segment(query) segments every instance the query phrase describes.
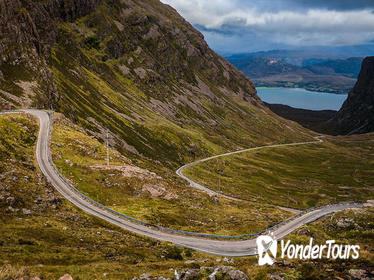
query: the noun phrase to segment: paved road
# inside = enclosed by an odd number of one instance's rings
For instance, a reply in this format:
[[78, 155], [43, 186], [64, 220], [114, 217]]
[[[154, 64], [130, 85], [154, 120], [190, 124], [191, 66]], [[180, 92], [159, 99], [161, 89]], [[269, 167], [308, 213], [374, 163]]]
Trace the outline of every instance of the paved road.
[[[222, 154], [213, 156], [196, 161], [185, 165], [179, 168], [176, 172], [177, 175], [189, 182], [191, 187], [205, 192], [209, 194], [209, 195], [213, 195], [236, 201], [247, 201], [244, 199], [223, 194], [212, 190], [185, 175], [183, 172], [186, 168], [189, 168], [199, 163], [222, 157], [228, 156], [241, 153], [269, 148], [281, 147], [288, 146], [294, 146], [310, 144], [319, 143], [323, 142], [320, 135], [319, 137], [315, 137], [315, 141], [304, 142], [285, 144], [279, 144], [264, 146], [262, 146], [235, 151]], [[288, 211], [295, 211], [297, 209], [293, 209], [284, 207], [279, 207]]]
[[[38, 164], [42, 172], [50, 183], [67, 199], [72, 203], [84, 211], [108, 222], [135, 233], [162, 241], [167, 241], [185, 247], [212, 254], [223, 256], [244, 256], [256, 254], [256, 244], [254, 239], [231, 241], [215, 240], [176, 234], [155, 229], [129, 220], [113, 213], [98, 206], [86, 199], [81, 195], [73, 190], [58, 174], [49, 160], [49, 151], [48, 140], [50, 120], [48, 113], [44, 111], [34, 110], [23, 110], [28, 113], [38, 118], [40, 122], [40, 127], [37, 144], [36, 154]], [[274, 235], [279, 239], [284, 237], [288, 234], [302, 225], [313, 221], [323, 216], [343, 209], [361, 207], [363, 205], [355, 204], [348, 204], [346, 205], [335, 205], [315, 210], [299, 217], [281, 226], [273, 231]]]

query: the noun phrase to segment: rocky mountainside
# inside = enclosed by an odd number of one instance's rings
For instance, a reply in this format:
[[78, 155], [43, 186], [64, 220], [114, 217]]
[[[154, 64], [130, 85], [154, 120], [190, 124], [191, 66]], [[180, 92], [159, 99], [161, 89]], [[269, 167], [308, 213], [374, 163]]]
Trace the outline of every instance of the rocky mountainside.
[[5, 109], [32, 106], [51, 108], [64, 114], [98, 138], [104, 138], [108, 129], [111, 133], [111, 144], [124, 153], [128, 153], [139, 159], [149, 159], [175, 165], [203, 155], [256, 144], [298, 140], [306, 137], [284, 121], [275, 115], [262, 104], [251, 81], [225, 60], [209, 48], [202, 35], [187, 22], [172, 8], [156, 0], [42, 0], [0, 0], [1, 25], [0, 50], [1, 55], [0, 70], [0, 108]]
[[59, 97], [59, 92], [52, 72], [47, 63], [50, 55], [50, 50], [57, 40], [58, 33], [57, 23], [65, 21], [72, 21], [93, 11], [101, 1], [99, 0], [80, 0], [76, 1], [70, 0], [32, 1], [10, 0], [0, 0], [0, 52], [1, 56], [0, 65], [0, 107], [7, 108], [14, 106], [18, 106], [39, 105], [43, 107], [49, 107], [58, 101]]
[[336, 129], [339, 134], [348, 134], [365, 133], [374, 131], [374, 56], [370, 57], [366, 57], [362, 63], [362, 65], [358, 80], [354, 87], [349, 93], [348, 97], [337, 114], [329, 123], [337, 127]]

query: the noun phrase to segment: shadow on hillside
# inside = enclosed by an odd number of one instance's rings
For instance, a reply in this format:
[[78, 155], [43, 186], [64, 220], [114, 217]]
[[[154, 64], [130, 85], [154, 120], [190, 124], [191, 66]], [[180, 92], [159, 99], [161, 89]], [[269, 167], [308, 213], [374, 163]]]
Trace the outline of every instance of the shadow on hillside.
[[322, 110], [318, 111], [302, 109], [291, 107], [286, 105], [278, 104], [271, 104], [263, 102], [267, 107], [276, 114], [286, 119], [294, 121], [298, 123], [304, 127], [314, 131], [320, 133], [331, 135], [338, 135], [337, 131], [334, 125], [328, 121], [336, 115], [337, 111], [331, 110]]

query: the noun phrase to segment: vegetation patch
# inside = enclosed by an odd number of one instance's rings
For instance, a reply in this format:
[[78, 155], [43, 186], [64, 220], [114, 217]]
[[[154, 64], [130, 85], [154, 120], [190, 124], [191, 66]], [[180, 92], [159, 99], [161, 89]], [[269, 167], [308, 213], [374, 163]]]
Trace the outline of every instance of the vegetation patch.
[[374, 198], [374, 178], [373, 161], [374, 149], [373, 134], [350, 136], [333, 138], [329, 137], [323, 138], [324, 143], [319, 143], [286, 147], [267, 148], [215, 159], [197, 164], [185, 170], [186, 175], [216, 191], [236, 197], [301, 209], [307, 208], [332, 202], [347, 201], [364, 201]]

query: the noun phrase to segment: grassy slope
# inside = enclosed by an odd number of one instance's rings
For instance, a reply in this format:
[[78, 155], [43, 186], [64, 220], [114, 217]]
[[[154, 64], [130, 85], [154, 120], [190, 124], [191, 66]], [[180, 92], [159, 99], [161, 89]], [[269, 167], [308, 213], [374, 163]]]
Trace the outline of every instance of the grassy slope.
[[211, 257], [188, 250], [177, 248], [171, 245], [140, 237], [112, 226], [100, 220], [85, 214], [66, 201], [49, 185], [35, 168], [34, 147], [38, 128], [33, 120], [25, 116], [0, 116], [0, 155], [1, 167], [0, 188], [0, 211], [1, 215], [0, 242], [0, 279], [17, 279], [22, 276], [34, 276], [38, 275], [44, 279], [56, 279], [66, 273], [70, 273], [76, 279], [102, 279], [104, 273], [108, 273], [105, 279], [127, 279], [148, 271], [155, 275], [160, 274], [171, 277], [173, 273], [170, 268], [185, 267], [183, 259], [194, 258], [208, 260], [208, 264], [214, 262]]
[[[260, 231], [283, 220], [292, 214], [272, 206], [248, 202], [239, 203], [223, 199], [212, 198], [205, 194], [189, 188], [187, 184], [176, 176], [173, 170], [165, 170], [159, 178], [146, 175], [127, 177], [123, 176], [121, 171], [116, 170], [96, 169], [90, 168], [95, 165], [105, 165], [106, 154], [104, 145], [93, 138], [86, 135], [59, 114], [55, 119], [52, 146], [54, 160], [59, 170], [77, 186], [83, 193], [109, 207], [136, 218], [155, 224], [171, 228], [197, 232], [229, 235], [255, 233]], [[111, 150], [111, 165], [118, 166], [128, 165], [134, 166], [129, 159], [122, 156], [117, 151]], [[166, 194], [159, 197], [152, 197], [148, 191], [142, 188], [147, 185], [165, 188]], [[164, 197], [169, 193], [173, 198], [169, 199]]]
[[[221, 177], [221, 189], [223, 193], [249, 199], [254, 199], [297, 208], [308, 208], [313, 206], [336, 201], [368, 200], [374, 198], [374, 180], [373, 159], [374, 149], [373, 134], [357, 136], [341, 137], [336, 138], [326, 137], [322, 143], [291, 147], [282, 147], [266, 149], [222, 158], [201, 163], [185, 171], [188, 175], [213, 189], [218, 190], [217, 177]], [[217, 170], [223, 170], [222, 175], [217, 174]]]
[[[15, 279], [38, 275], [43, 279], [55, 279], [66, 273], [70, 273], [75, 279], [130, 279], [145, 272], [172, 278], [173, 272], [170, 268], [177, 269], [181, 268], [222, 265], [220, 258], [209, 256], [188, 250], [178, 249], [172, 246], [128, 233], [83, 213], [61, 198], [43, 178], [35, 167], [34, 148], [38, 128], [33, 120], [25, 116], [13, 116], [0, 116], [0, 130], [5, 133], [0, 133], [0, 159], [2, 163], [0, 180], [1, 192], [0, 209], [1, 213], [0, 244], [0, 279]], [[324, 219], [306, 227], [320, 244], [327, 239], [335, 239], [342, 243], [361, 244], [360, 259], [356, 261], [342, 262], [338, 261], [292, 262], [286, 265], [280, 264], [270, 267], [259, 267], [255, 265], [257, 261], [255, 257], [235, 259], [234, 266], [243, 271], [254, 279], [268, 279], [270, 273], [277, 272], [286, 279], [307, 279], [326, 278], [334, 276], [347, 277], [349, 268], [362, 268], [373, 271], [373, 228], [374, 213], [372, 209], [354, 211], [346, 211]], [[73, 132], [70, 143], [74, 143], [79, 133], [63, 123], [54, 133]], [[336, 226], [337, 222], [344, 217], [355, 221], [347, 228], [343, 229]], [[102, 158], [102, 146], [92, 139], [84, 138], [88, 147], [95, 144], [98, 149], [97, 155]], [[291, 239], [306, 242], [307, 236], [291, 235]], [[183, 262], [193, 259], [197, 263], [187, 264]]]
[[[224, 79], [224, 69], [221, 60], [211, 51], [207, 51], [205, 58], [200, 52], [188, 58], [182, 44], [197, 48], [203, 48], [202, 40], [176, 13], [161, 7], [157, 1], [146, 1], [137, 3], [128, 17], [121, 16], [127, 6], [126, 1], [110, 8], [105, 3], [93, 13], [72, 23], [59, 23], [60, 38], [52, 49], [50, 61], [62, 99], [57, 103], [58, 110], [98, 137], [102, 137], [104, 129], [109, 129], [115, 140], [117, 149], [122, 153], [132, 158], [142, 155], [153, 161], [152, 165], [158, 169], [160, 164], [173, 168], [196, 158], [240, 147], [265, 143], [288, 142], [308, 139], [308, 135], [298, 133], [302, 128], [294, 124], [287, 124], [260, 104], [256, 97], [251, 97], [255, 90], [251, 86], [250, 82], [237, 72], [230, 73], [230, 80]], [[162, 35], [156, 40], [147, 40], [143, 38], [153, 28], [157, 28]], [[120, 57], [114, 56], [108, 49], [114, 48], [116, 44], [125, 49]], [[147, 72], [146, 78], [141, 78], [135, 73], [135, 69], [142, 69]], [[187, 34], [185, 39], [182, 35], [172, 35], [178, 28]], [[117, 26], [120, 21], [125, 31], [120, 31]], [[153, 77], [152, 70], [161, 76]], [[126, 67], [127, 73], [122, 71], [120, 67]], [[201, 80], [204, 84], [199, 86], [197, 79]], [[244, 101], [241, 95], [253, 102]], [[173, 23], [165, 21], [165, 17]], [[160, 41], [159, 45], [154, 43]]]

